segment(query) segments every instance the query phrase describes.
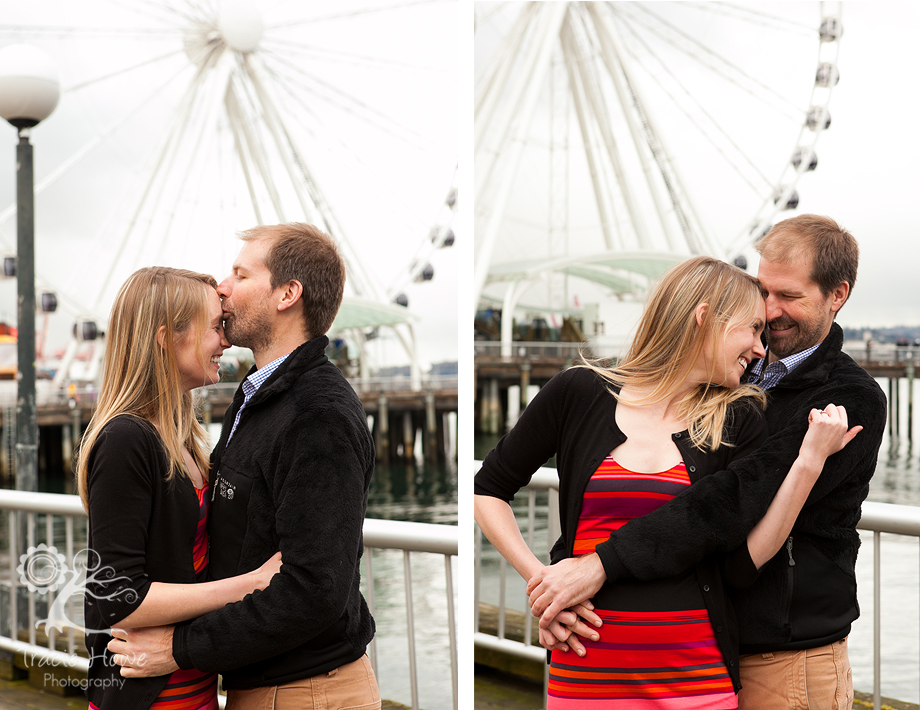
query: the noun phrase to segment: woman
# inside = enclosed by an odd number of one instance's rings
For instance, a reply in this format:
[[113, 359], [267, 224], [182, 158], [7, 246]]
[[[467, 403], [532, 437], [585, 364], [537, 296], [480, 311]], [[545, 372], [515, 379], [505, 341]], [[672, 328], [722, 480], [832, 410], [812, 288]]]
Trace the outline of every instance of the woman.
[[[766, 313], [758, 281], [733, 266], [702, 256], [670, 269], [652, 290], [629, 353], [610, 370], [590, 365], [564, 371], [544, 387], [509, 433], [487, 457], [476, 479], [476, 519], [486, 536], [527, 581], [544, 567], [524, 542], [508, 503], [538, 467], [555, 454], [560, 481], [560, 515], [567, 556], [589, 555], [613, 530], [667, 502], [688, 485], [756, 450], [766, 437], [763, 392], [739, 382], [749, 362], [765, 355], [760, 341]], [[574, 610], [598, 628], [579, 623], [572, 626], [585, 638], [584, 643], [556, 622], [554, 631], [563, 643], [541, 631], [541, 641], [552, 650], [548, 708], [572, 708], [589, 698], [620, 707], [737, 708], [737, 632], [723, 589], [719, 562], [710, 557], [678, 577], [648, 582], [626, 581], [603, 586], [590, 603]], [[831, 406], [824, 411], [812, 410], [810, 427], [796, 462], [765, 517], [747, 538], [751, 559], [759, 568], [779, 549], [827, 457], [844, 446], [861, 428], [848, 431], [843, 409]], [[570, 621], [573, 614], [564, 612], [555, 619]], [[731, 582], [733, 569], [726, 568], [726, 581]]]
[[191, 670], [154, 678], [123, 680], [106, 647], [109, 627], [136, 627], [172, 624], [204, 614], [266, 587], [281, 565], [279, 553], [254, 572], [219, 581], [194, 584], [206, 578], [208, 554], [207, 528], [209, 453], [205, 431], [194, 415], [191, 389], [219, 381], [219, 357], [229, 345], [223, 334], [221, 305], [214, 277], [178, 269], [154, 267], [139, 270], [123, 285], [116, 298], [109, 321], [104, 376], [95, 412], [85, 433], [77, 464], [78, 490], [89, 516], [88, 545], [91, 555], [85, 600], [86, 641], [91, 660], [87, 688], [89, 707], [104, 710], [123, 708], [217, 709], [216, 675]]

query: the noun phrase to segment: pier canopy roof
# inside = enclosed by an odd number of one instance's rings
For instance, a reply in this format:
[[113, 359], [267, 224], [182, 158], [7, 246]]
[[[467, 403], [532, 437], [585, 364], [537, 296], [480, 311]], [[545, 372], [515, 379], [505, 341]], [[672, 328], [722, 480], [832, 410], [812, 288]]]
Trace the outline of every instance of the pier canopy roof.
[[[527, 281], [539, 278], [548, 273], [560, 273], [584, 279], [606, 287], [618, 294], [634, 293], [638, 290], [644, 291], [648, 283], [660, 277], [666, 270], [690, 257], [690, 255], [655, 251], [629, 251], [614, 250], [590, 254], [561, 256], [494, 264], [489, 268], [486, 285]], [[640, 277], [638, 284], [635, 277]]]
[[330, 330], [339, 331], [351, 329], [367, 329], [382, 326], [391, 326], [403, 324], [410, 324], [419, 320], [418, 316], [412, 313], [405, 308], [396, 304], [380, 302], [365, 298], [352, 296], [346, 296]]

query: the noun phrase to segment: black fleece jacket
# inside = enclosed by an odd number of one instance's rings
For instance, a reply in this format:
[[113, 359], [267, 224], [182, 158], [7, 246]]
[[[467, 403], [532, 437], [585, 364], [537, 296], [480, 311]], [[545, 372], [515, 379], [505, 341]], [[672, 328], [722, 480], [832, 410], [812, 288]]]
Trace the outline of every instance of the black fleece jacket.
[[176, 628], [172, 653], [180, 667], [222, 671], [226, 688], [247, 688], [277, 685], [331, 671], [362, 656], [374, 632], [374, 623], [360, 590], [359, 562], [363, 551], [363, 524], [375, 454], [364, 411], [352, 388], [323, 352], [329, 340], [324, 336], [310, 340], [292, 352], [248, 402], [230, 444], [227, 437], [244, 398], [241, 386], [225, 417], [220, 441], [212, 454], [209, 575], [214, 580], [254, 570], [279, 549], [282, 553], [282, 568], [269, 587]]
[[862, 425], [864, 430], [841, 451], [830, 457], [797, 519], [787, 546], [762, 568], [759, 577], [744, 590], [731, 594], [738, 612], [742, 653], [814, 648], [846, 636], [859, 613], [856, 597], [855, 564], [860, 542], [856, 528], [875, 468], [886, 419], [886, 398], [876, 381], [842, 351], [843, 330], [834, 323], [828, 336], [814, 354], [768, 391], [767, 421], [771, 435], [757, 452], [706, 478], [654, 512], [629, 522], [597, 548], [610, 582], [629, 577], [644, 579], [667, 577], [710, 554], [737, 549], [766, 510], [795, 459], [806, 431], [809, 410], [832, 404], [846, 406], [849, 426]]
[[[562, 544], [553, 549], [553, 561], [571, 556], [585, 489], [592, 475], [606, 456], [627, 438], [616, 426], [615, 416], [617, 401], [608, 390], [608, 383], [586, 368], [572, 368], [554, 377], [528, 406], [515, 426], [485, 458], [482, 469], [476, 475], [474, 493], [511, 501], [518, 490], [527, 485], [533, 473], [555, 454], [560, 486], [560, 515], [562, 527]], [[726, 425], [725, 438], [735, 446], [722, 446], [716, 451], [702, 451], [692, 446], [688, 431], [673, 433], [672, 439], [680, 452], [691, 480], [691, 489], [711, 474], [726, 467], [734, 460], [754, 451], [767, 436], [762, 411], [749, 401], [741, 400], [733, 405]], [[738, 643], [737, 624], [724, 592], [720, 566], [715, 556], [688, 563], [666, 576], [673, 576], [693, 568], [718, 642], [736, 690], [740, 687], [737, 649]], [[737, 569], [725, 568], [724, 573], [742, 583], [751, 576], [748, 568], [754, 564], [740, 556], [736, 559]]]

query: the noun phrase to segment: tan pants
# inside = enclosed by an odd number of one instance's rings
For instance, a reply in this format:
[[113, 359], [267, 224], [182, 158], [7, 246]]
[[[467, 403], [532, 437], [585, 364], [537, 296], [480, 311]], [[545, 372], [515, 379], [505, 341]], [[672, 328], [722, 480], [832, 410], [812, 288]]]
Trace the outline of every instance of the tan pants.
[[278, 686], [243, 690], [229, 690], [226, 710], [380, 710], [381, 703], [377, 682], [367, 655], [327, 673]]
[[740, 710], [851, 710], [853, 701], [852, 672], [848, 657], [846, 638], [831, 644], [814, 649], [758, 654], [741, 655], [740, 660], [740, 673], [742, 688], [738, 696]]

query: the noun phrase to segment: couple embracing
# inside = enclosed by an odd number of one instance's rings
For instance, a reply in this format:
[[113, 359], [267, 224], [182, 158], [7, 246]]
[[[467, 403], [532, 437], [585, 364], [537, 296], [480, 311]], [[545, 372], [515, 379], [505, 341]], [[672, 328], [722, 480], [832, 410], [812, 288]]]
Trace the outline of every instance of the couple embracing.
[[[91, 659], [87, 689], [90, 709], [217, 709], [217, 672], [222, 674], [231, 710], [303, 708], [315, 701], [337, 707], [380, 708], [379, 691], [365, 652], [375, 626], [359, 587], [359, 561], [363, 551], [362, 529], [375, 454], [361, 403], [340, 372], [326, 357], [327, 333], [342, 302], [346, 269], [333, 239], [309, 224], [254, 227], [240, 236], [245, 241], [231, 273], [219, 284], [209, 275], [163, 267], [144, 268], [132, 275], [117, 295], [109, 321], [104, 377], [94, 416], [84, 436], [77, 467], [78, 489], [89, 516], [88, 546], [109, 578], [98, 576], [86, 589], [86, 629], [113, 630], [86, 634]], [[191, 389], [218, 382], [220, 356], [231, 343], [252, 349], [255, 361], [224, 418], [220, 440], [212, 453], [193, 409]]]

